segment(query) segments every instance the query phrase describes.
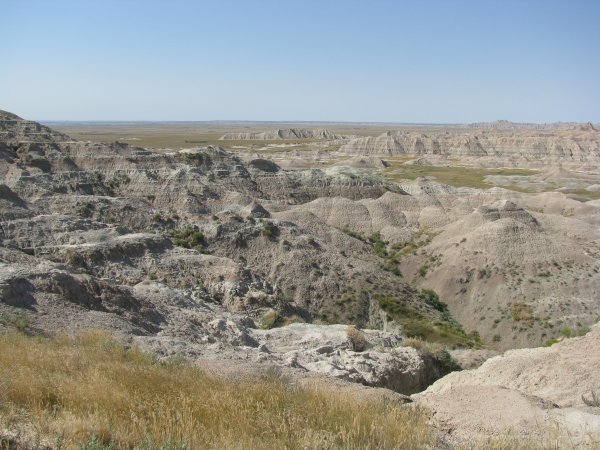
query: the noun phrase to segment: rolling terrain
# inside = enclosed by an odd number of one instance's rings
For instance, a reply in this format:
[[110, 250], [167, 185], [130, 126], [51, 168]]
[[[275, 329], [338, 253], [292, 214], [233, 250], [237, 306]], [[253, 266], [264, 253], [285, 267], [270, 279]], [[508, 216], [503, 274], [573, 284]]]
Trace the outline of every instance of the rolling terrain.
[[[600, 134], [593, 124], [514, 124], [507, 122], [442, 126], [343, 124], [283, 124], [267, 128], [260, 124], [218, 124], [159, 126], [129, 124], [122, 127], [89, 124], [59, 130], [1, 111], [0, 124], [0, 328], [50, 336], [102, 330], [163, 360], [181, 356], [231, 378], [275, 369], [295, 380], [323, 380], [327, 383], [390, 389], [399, 401], [414, 401], [437, 414], [439, 428], [458, 441], [471, 438], [479, 425], [460, 421], [453, 426], [443, 405], [446, 396], [456, 405], [461, 389], [488, 389], [482, 378], [510, 390], [515, 399], [540, 406], [532, 395], [572, 410], [557, 415], [571, 432], [585, 421], [596, 424], [597, 412], [573, 399], [593, 392], [594, 373], [583, 389], [555, 397], [556, 385], [541, 393], [533, 388], [535, 375], [515, 386], [491, 373], [489, 367], [514, 366], [510, 355], [533, 355], [543, 371], [545, 358], [572, 353], [571, 342], [595, 342], [600, 314]], [[481, 364], [485, 359], [508, 350], [505, 356], [490, 359], [470, 375], [447, 373]], [[456, 393], [444, 381], [458, 379]], [[511, 350], [556, 344], [549, 349]], [[536, 408], [531, 417], [547, 417]]]

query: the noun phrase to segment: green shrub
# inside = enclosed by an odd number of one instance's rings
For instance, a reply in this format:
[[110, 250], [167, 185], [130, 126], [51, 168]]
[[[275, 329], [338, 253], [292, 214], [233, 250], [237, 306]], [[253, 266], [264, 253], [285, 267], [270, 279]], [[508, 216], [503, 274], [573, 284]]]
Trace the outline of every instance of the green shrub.
[[566, 338], [570, 338], [580, 336], [582, 336], [586, 334], [590, 331], [590, 327], [581, 327], [578, 329], [574, 329], [569, 327], [565, 327], [560, 330], [560, 335]]
[[259, 327], [262, 329], [269, 329], [277, 327], [282, 321], [282, 318], [278, 311], [273, 310], [269, 310], [262, 316], [259, 323]]
[[550, 340], [546, 340], [543, 345], [545, 347], [550, 347], [555, 344], [559, 342], [559, 340], [557, 339], [548, 339]]
[[263, 228], [262, 229], [262, 235], [268, 239], [272, 239], [273, 238], [278, 234], [278, 230], [276, 226], [270, 222], [266, 221], [262, 221]]
[[423, 300], [427, 303], [432, 306], [437, 310], [441, 312], [447, 312], [448, 310], [447, 304], [440, 300], [438, 294], [434, 290], [426, 289], [422, 289], [420, 295]]
[[565, 327], [560, 330], [560, 335], [564, 337], [569, 338], [576, 336], [576, 334], [572, 328], [568, 327]]
[[198, 228], [194, 227], [195, 228], [186, 228], [182, 230], [176, 230], [172, 231], [170, 235], [172, 238], [175, 245], [186, 248], [191, 249], [197, 249], [201, 250], [204, 249], [205, 243], [205, 238], [202, 232], [200, 232]]
[[83, 202], [78, 204], [77, 207], [77, 214], [83, 217], [90, 217], [95, 209], [95, 205], [91, 202], [87, 201], [88, 202]]
[[354, 238], [364, 242], [367, 242], [367, 238], [359, 233], [357, 232], [355, 232], [347, 228], [341, 228], [339, 230], [348, 235]]
[[369, 239], [369, 241], [373, 243], [375, 252], [379, 257], [386, 258], [389, 256], [387, 250], [387, 242], [383, 241], [382, 237], [381, 237], [380, 233], [374, 233]]

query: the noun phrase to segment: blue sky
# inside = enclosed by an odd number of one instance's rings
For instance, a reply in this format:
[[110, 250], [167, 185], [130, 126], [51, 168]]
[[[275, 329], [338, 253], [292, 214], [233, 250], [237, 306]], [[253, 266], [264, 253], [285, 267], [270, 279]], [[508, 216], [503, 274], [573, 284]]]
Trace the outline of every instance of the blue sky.
[[452, 123], [504, 119], [519, 121], [600, 121], [600, 0], [489, 0], [469, 1], [303, 0], [291, 1], [81, 0], [1, 0], [2, 34], [0, 41], [0, 107], [28, 118], [40, 120], [282, 120], [367, 121]]

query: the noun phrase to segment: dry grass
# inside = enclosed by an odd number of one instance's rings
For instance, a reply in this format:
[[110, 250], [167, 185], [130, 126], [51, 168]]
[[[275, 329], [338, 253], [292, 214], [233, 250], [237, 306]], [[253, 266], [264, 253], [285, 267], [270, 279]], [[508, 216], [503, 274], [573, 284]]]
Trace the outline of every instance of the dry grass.
[[381, 401], [351, 398], [330, 388], [300, 389], [277, 377], [235, 381], [219, 379], [205, 374], [198, 368], [181, 361], [159, 363], [150, 355], [135, 349], [126, 349], [104, 334], [92, 333], [73, 338], [33, 338], [16, 333], [0, 335], [0, 431], [6, 435], [17, 435], [20, 442], [34, 441], [39, 437], [51, 446], [63, 448], [157, 448], [181, 449], [212, 448], [277, 449], [324, 448], [421, 448], [434, 444], [425, 414], [416, 409]]
[[427, 353], [434, 354], [434, 355], [444, 350], [444, 347], [440, 344], [423, 340], [418, 338], [405, 338], [402, 342], [402, 346], [415, 348], [416, 350], [421, 351]]
[[368, 346], [368, 342], [364, 333], [360, 330], [354, 326], [351, 326], [346, 329], [347, 338], [350, 345], [353, 351], [360, 352], [364, 351]]

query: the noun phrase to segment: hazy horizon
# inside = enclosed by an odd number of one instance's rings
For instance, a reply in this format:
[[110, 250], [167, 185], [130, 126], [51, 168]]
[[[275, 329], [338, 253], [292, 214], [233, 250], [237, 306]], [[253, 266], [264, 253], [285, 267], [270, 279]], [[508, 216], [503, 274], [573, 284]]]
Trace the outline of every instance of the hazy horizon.
[[600, 2], [589, 0], [564, 1], [550, 0], [483, 2], [465, 0], [416, 2], [316, 0], [281, 2], [271, 1], [115, 1], [94, 3], [62, 0], [52, 2], [5, 0], [2, 10], [6, 30], [0, 44], [4, 70], [0, 71], [0, 108], [28, 119], [49, 122], [69, 121], [88, 122], [204, 122], [208, 121], [302, 123], [460, 124], [504, 120], [533, 123], [568, 122], [600, 122]]
[[545, 122], [518, 122], [505, 119], [501, 119], [490, 121], [481, 121], [457, 123], [431, 122], [379, 122], [357, 121], [332, 121], [324, 120], [320, 121], [302, 120], [229, 120], [225, 119], [205, 120], [109, 120], [67, 120], [53, 119], [49, 120], [41, 119], [35, 119], [40, 123], [53, 125], [64, 124], [82, 125], [87, 124], [109, 125], [113, 124], [117, 125], [122, 124], [216, 124], [232, 125], [239, 124], [257, 125], [268, 124], [283, 125], [288, 124], [295, 125], [310, 124], [335, 125], [356, 125], [371, 126], [391, 125], [422, 126], [462, 126], [477, 123], [492, 123], [504, 121], [520, 124], [537, 124], [541, 125], [545, 124], [576, 123], [581, 124], [592, 123], [594, 126], [599, 124], [589, 121], [579, 122], [567, 121]]

